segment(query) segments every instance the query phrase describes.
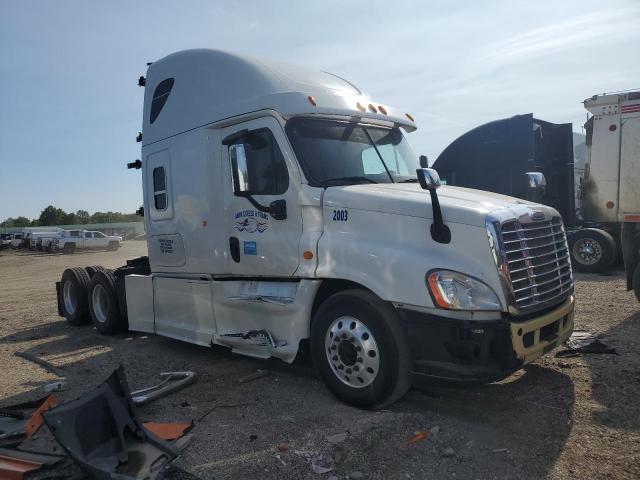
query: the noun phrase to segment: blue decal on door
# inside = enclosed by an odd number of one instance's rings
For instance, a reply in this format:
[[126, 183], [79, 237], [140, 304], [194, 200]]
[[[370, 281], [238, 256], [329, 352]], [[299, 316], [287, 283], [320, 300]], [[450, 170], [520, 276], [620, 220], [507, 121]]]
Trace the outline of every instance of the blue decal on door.
[[243, 241], [243, 247], [244, 255], [257, 255], [257, 243], [254, 241]]

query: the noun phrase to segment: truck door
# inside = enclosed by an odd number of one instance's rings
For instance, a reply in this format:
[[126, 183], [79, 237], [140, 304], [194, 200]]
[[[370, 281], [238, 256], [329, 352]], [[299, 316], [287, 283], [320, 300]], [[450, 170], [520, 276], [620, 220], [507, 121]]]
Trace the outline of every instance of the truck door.
[[[224, 190], [224, 221], [228, 235], [228, 253], [229, 271], [234, 275], [283, 277], [292, 276], [299, 266], [299, 244], [302, 233], [302, 220], [299, 206], [297, 187], [300, 183], [300, 173], [285, 135], [279, 123], [273, 117], [265, 117], [222, 129], [222, 169]], [[244, 167], [242, 180], [246, 191], [239, 191], [237, 174], [235, 181], [232, 164]], [[265, 210], [270, 206], [274, 209], [271, 213]], [[279, 208], [280, 214], [274, 212]]]

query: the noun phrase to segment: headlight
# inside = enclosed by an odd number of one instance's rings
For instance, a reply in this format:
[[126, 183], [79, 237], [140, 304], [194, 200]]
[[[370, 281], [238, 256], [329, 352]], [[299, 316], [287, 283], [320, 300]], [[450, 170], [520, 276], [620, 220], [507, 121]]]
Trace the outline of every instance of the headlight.
[[482, 310], [499, 311], [501, 308], [500, 303], [494, 291], [486, 284], [478, 280], [457, 272], [445, 270], [431, 272], [428, 276], [428, 285], [435, 304], [441, 308], [459, 310]]

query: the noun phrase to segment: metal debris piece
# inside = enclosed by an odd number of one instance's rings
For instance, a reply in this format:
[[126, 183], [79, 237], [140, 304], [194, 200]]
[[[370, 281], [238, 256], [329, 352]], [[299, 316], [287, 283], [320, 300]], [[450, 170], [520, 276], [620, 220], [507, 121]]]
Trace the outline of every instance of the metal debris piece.
[[340, 433], [333, 435], [327, 436], [326, 438], [329, 443], [333, 444], [337, 444], [342, 442], [346, 440], [347, 436], [347, 432], [342, 432], [344, 433]]
[[183, 372], [168, 372], [160, 373], [160, 378], [163, 379], [159, 384], [146, 388], [131, 392], [133, 402], [137, 405], [143, 405], [164, 397], [169, 394], [184, 388], [196, 381], [196, 376], [194, 372], [188, 371]]
[[44, 413], [45, 422], [56, 439], [70, 457], [89, 473], [90, 477], [97, 480], [117, 479], [122, 480], [144, 479], [153, 480], [157, 478], [167, 464], [177, 457], [178, 451], [173, 445], [159, 438], [143, 427], [136, 417], [134, 404], [131, 397], [122, 366], [120, 366], [105, 382], [92, 391], [77, 399], [64, 404]]
[[331, 467], [326, 467], [319, 465], [315, 463], [311, 463], [311, 467], [313, 472], [317, 474], [322, 474], [327, 473], [333, 470], [333, 468]]
[[6, 407], [0, 410], [0, 444], [7, 445], [12, 445], [20, 443], [25, 436], [29, 437], [35, 433], [40, 427], [43, 421], [42, 416], [43, 412], [53, 407], [57, 402], [55, 396], [51, 395], [50, 396], [33, 401], [26, 402]]
[[406, 445], [408, 445], [416, 443], [426, 439], [429, 437], [430, 433], [429, 431], [417, 431], [419, 432], [415, 432], [415, 436], [405, 442]]
[[43, 467], [51, 467], [62, 461], [65, 457], [57, 455], [53, 455], [7, 448], [0, 448], [0, 479], [22, 479], [31, 472], [37, 471]]
[[170, 423], [148, 422], [144, 422], [143, 426], [161, 439], [170, 441], [172, 440], [176, 440], [182, 436], [193, 427], [193, 423]]
[[37, 409], [29, 419], [25, 426], [25, 432], [28, 438], [37, 432], [44, 422], [43, 415], [44, 413], [57, 405], [57, 400], [54, 395], [50, 395]]
[[258, 369], [257, 371], [251, 374], [241, 377], [238, 379], [239, 383], [246, 383], [260, 378], [266, 376], [270, 374], [270, 372], [271, 371]]
[[43, 390], [45, 393], [49, 393], [62, 391], [66, 389], [66, 382], [62, 381], [58, 381], [54, 382], [43, 385]]

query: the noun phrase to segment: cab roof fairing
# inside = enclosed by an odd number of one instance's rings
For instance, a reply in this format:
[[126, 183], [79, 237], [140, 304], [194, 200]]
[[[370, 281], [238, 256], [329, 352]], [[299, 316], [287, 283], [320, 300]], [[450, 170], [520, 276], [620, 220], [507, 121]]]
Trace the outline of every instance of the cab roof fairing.
[[[329, 73], [273, 62], [269, 62], [216, 50], [199, 49], [177, 52], [151, 64], [147, 73], [144, 100], [143, 131], [144, 145], [149, 144], [186, 131], [248, 113], [269, 109], [274, 110], [286, 118], [294, 116], [320, 114], [368, 118], [377, 121], [389, 122], [401, 126], [408, 132], [416, 130], [417, 126], [398, 110], [383, 104], [387, 114], [369, 111], [369, 103], [378, 108], [380, 103], [374, 102], [349, 82]], [[149, 117], [154, 90], [164, 79], [174, 78], [174, 84], [161, 112], [152, 124]], [[317, 106], [312, 105], [308, 96], [314, 96]], [[367, 110], [358, 110], [358, 102]]]

